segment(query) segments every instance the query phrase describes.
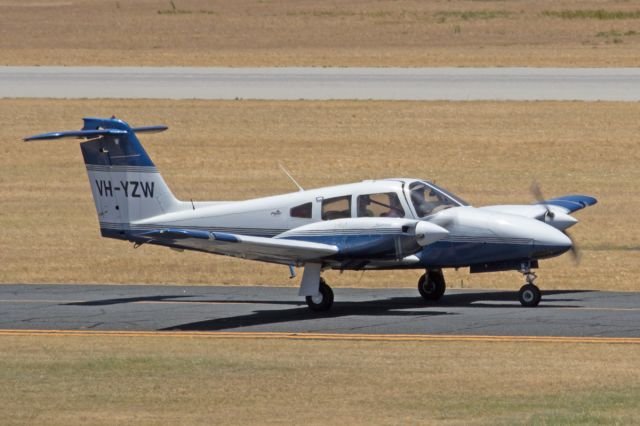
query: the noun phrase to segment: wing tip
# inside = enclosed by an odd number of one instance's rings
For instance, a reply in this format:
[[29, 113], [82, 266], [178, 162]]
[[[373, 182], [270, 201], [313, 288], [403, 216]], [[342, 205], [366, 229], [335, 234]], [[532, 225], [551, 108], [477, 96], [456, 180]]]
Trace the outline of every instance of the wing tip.
[[555, 198], [538, 203], [539, 204], [544, 204], [555, 205], [567, 209], [572, 212], [597, 204], [598, 200], [594, 197], [586, 195], [569, 195]]

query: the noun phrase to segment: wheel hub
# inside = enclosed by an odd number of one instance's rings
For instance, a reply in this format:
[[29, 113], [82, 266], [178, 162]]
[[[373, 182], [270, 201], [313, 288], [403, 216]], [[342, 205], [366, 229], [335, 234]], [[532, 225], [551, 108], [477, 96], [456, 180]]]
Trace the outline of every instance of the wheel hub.
[[525, 291], [524, 291], [522, 296], [523, 298], [526, 302], [530, 302], [533, 301], [534, 297], [533, 291], [527, 290]]
[[423, 284], [423, 288], [426, 293], [432, 293], [435, 291], [435, 287], [436, 287], [434, 282], [430, 280], [425, 280], [425, 283]]

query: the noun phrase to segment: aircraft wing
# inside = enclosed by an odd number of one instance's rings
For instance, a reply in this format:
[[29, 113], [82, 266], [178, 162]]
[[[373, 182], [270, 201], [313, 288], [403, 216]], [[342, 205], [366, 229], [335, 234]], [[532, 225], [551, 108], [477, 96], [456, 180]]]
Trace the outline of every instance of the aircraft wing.
[[588, 206], [594, 205], [598, 202], [596, 198], [584, 195], [569, 195], [539, 202], [538, 204], [545, 205], [556, 206], [565, 209], [567, 213], [572, 213], [576, 211], [580, 210]]
[[596, 204], [598, 200], [593, 197], [582, 195], [570, 195], [542, 201], [529, 205], [496, 205], [480, 207], [481, 209], [493, 211], [502, 213], [511, 214], [541, 219], [546, 214], [548, 209], [556, 213], [562, 213], [569, 214], [582, 209]]
[[236, 234], [187, 229], [169, 228], [144, 232], [141, 236], [149, 239], [149, 242], [174, 247], [202, 251], [260, 261], [285, 264], [313, 262], [319, 262], [326, 257], [336, 254], [339, 250], [337, 246], [312, 242], [241, 235]]
[[566, 229], [578, 222], [569, 214], [597, 203], [597, 200], [593, 197], [582, 195], [570, 195], [542, 201], [535, 204], [527, 205], [497, 205], [481, 207], [480, 209], [501, 213], [523, 216], [543, 221], [550, 225], [562, 230]]

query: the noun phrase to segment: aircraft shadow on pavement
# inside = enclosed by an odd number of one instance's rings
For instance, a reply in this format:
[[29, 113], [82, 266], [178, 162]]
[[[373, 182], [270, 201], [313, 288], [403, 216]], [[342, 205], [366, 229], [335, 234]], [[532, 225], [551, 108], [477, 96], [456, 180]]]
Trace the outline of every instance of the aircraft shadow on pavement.
[[[408, 297], [402, 298], [398, 297], [371, 301], [353, 302], [337, 302], [336, 305], [352, 304], [351, 309], [355, 306], [366, 307], [373, 305], [380, 307], [387, 304], [396, 304], [395, 308], [399, 308], [403, 305], [410, 305], [416, 307], [429, 307], [438, 306], [461, 307], [512, 307], [501, 303], [482, 303], [478, 305], [473, 305], [474, 302], [517, 302], [517, 292], [507, 291], [494, 291], [492, 292], [481, 292], [475, 293], [471, 292], [448, 294], [439, 301], [430, 303], [423, 301], [418, 295], [414, 298]], [[99, 306], [131, 303], [152, 302], [214, 304], [258, 304], [281, 305], [305, 305], [304, 301], [300, 300], [290, 301], [292, 300], [252, 299], [194, 299], [197, 295], [179, 294], [181, 295], [162, 295], [104, 299], [88, 301], [64, 303], [63, 306]], [[593, 290], [551, 290], [543, 292], [543, 301], [545, 296], [576, 293], [593, 292]], [[577, 299], [561, 299], [553, 298], [552, 302], [575, 302]], [[555, 304], [547, 307], [568, 307]]]
[[[307, 306], [281, 310], [258, 310], [248, 314], [214, 319], [183, 324], [161, 329], [166, 331], [170, 330], [197, 331], [212, 331], [244, 327], [320, 319], [326, 319], [353, 316], [366, 316], [423, 317], [449, 315], [460, 315], [460, 313], [441, 311], [424, 311], [423, 308], [450, 308], [461, 307], [484, 308], [520, 308], [516, 292], [490, 292], [466, 293], [452, 294], [443, 297], [440, 301], [429, 303], [418, 297], [395, 297], [383, 299], [352, 302], [335, 302], [331, 310], [327, 312], [310, 312]], [[582, 290], [574, 290], [568, 291], [558, 290], [543, 292], [547, 295], [553, 295], [585, 292]], [[260, 301], [244, 301], [244, 303], [263, 304], [300, 304], [296, 302], [282, 302]], [[575, 307], [575, 305], [559, 305], [555, 303], [544, 307], [554, 308]], [[553, 302], [575, 302], [577, 299], [552, 299]], [[516, 302], [508, 305], [499, 302]], [[483, 301], [492, 302], [476, 304]], [[219, 301], [208, 301], [213, 304]], [[239, 301], [225, 301], [232, 303]]]
[[169, 327], [161, 330], [204, 331], [211, 331], [270, 324], [354, 316], [401, 316], [422, 317], [448, 315], [456, 315], [452, 313], [435, 311], [408, 311], [403, 309], [414, 308], [424, 308], [425, 304], [414, 298], [391, 298], [378, 300], [357, 302], [335, 302], [330, 311], [324, 312], [312, 312], [306, 306], [281, 310], [257, 310], [250, 314], [200, 321]]
[[194, 299], [194, 295], [182, 295], [142, 296], [125, 298], [121, 298], [103, 299], [88, 301], [64, 303], [62, 306], [100, 306], [133, 303], [155, 302], [160, 303], [164, 302], [168, 303], [203, 304], [268, 304], [295, 305], [303, 305], [306, 303], [300, 300], [292, 301], [250, 299], [252, 300], [232, 299], [225, 299], [217, 300], [207, 299], [203, 300], [199, 299]]
[[[462, 314], [455, 312], [447, 312], [446, 308], [478, 308], [511, 309], [520, 307], [517, 298], [517, 291], [482, 291], [475, 292], [449, 293], [438, 302], [426, 302], [420, 296], [410, 297], [393, 297], [370, 300], [343, 302], [337, 301], [329, 312], [311, 312], [301, 299], [292, 300], [238, 299], [202, 299], [200, 295], [155, 295], [105, 299], [67, 303], [63, 305], [80, 306], [102, 306], [131, 303], [156, 303], [213, 304], [280, 305], [297, 306], [293, 308], [282, 309], [254, 310], [252, 313], [182, 324], [162, 329], [171, 330], [211, 331], [272, 324], [353, 316], [425, 317]], [[578, 307], [574, 305], [566, 305], [565, 302], [579, 302], [581, 299], [563, 298], [544, 299], [546, 297], [567, 294], [589, 292], [588, 290], [550, 290], [543, 292], [542, 308], [555, 308]], [[440, 308], [436, 311], [432, 310], [426, 311], [425, 308]]]

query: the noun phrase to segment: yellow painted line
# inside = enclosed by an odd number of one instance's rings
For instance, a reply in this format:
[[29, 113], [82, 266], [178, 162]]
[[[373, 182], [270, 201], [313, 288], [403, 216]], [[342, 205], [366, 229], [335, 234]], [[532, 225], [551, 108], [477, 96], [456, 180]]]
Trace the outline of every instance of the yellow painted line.
[[481, 335], [444, 335], [422, 334], [349, 334], [327, 333], [297, 333], [275, 332], [233, 332], [179, 331], [110, 331], [88, 330], [28, 330], [0, 329], [0, 336], [105, 336], [128, 337], [188, 337], [222, 339], [265, 339], [288, 340], [323, 340], [346, 341], [375, 341], [398, 342], [525, 342], [574, 343], [609, 343], [640, 344], [640, 338], [628, 337], [621, 338], [605, 337], [538, 336], [503, 336]]
[[[119, 304], [129, 303], [132, 304], [226, 304], [253, 304], [259, 302], [239, 301], [213, 301], [181, 300], [160, 300], [136, 301], [110, 302], [106, 299], [104, 305]], [[36, 299], [0, 299], [0, 303], [43, 304], [84, 304], [98, 306], [102, 305], [101, 300], [94, 301], [72, 300], [58, 300]], [[292, 306], [297, 303], [291, 302]], [[302, 304], [305, 302], [301, 302], [297, 304]]]

